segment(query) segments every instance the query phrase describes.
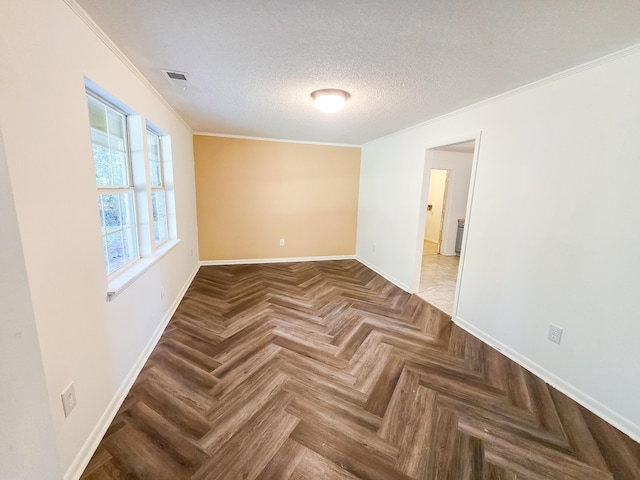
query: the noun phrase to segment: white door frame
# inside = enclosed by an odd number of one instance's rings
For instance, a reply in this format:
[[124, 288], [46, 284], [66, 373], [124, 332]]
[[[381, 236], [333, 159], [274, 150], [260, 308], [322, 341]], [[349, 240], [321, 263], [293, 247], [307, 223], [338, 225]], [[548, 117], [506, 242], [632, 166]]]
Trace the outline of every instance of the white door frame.
[[425, 145], [425, 154], [423, 162], [423, 180], [419, 209], [419, 237], [416, 242], [414, 276], [412, 292], [416, 293], [419, 291], [426, 219], [426, 204], [428, 197], [429, 183], [432, 161], [432, 151], [456, 144], [475, 141], [469, 187], [469, 191], [466, 209], [465, 224], [462, 243], [462, 248], [456, 285], [452, 317], [454, 319], [457, 311], [458, 298], [464, 267], [465, 250], [469, 230], [472, 224], [472, 207], [482, 131], [470, 133], [432, 141]]

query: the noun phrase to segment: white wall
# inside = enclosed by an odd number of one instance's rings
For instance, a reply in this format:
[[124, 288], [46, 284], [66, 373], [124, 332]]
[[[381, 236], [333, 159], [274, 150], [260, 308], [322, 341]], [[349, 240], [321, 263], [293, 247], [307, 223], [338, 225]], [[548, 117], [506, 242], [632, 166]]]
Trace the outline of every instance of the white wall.
[[[5, 2], [0, 20], [0, 125], [4, 140], [9, 176], [13, 192], [33, 312], [46, 384], [46, 402], [52, 422], [58, 460], [68, 479], [78, 474], [141, 362], [161, 330], [197, 265], [197, 242], [194, 183], [192, 133], [186, 125], [62, 0], [26, 0], [19, 2]], [[107, 283], [104, 271], [84, 82], [85, 75], [172, 137], [175, 196], [179, 244], [110, 303], [105, 302]], [[74, 382], [78, 405], [65, 420], [59, 395], [70, 382]], [[17, 451], [14, 455], [29, 458], [32, 452]], [[160, 298], [160, 286], [165, 288], [165, 299]], [[21, 416], [17, 415], [9, 422], [19, 422]]]
[[442, 255], [456, 255], [455, 246], [457, 233], [458, 219], [465, 218], [472, 169], [473, 153], [453, 152], [438, 150], [430, 150], [425, 157], [425, 177], [430, 169], [448, 169], [449, 175], [445, 219], [443, 230], [441, 251]]
[[[640, 334], [636, 297], [640, 287], [640, 224], [636, 221], [640, 202], [640, 143], [637, 138], [640, 116], [640, 46], [559, 77], [424, 124], [365, 145], [362, 154], [357, 256], [400, 286], [409, 286], [415, 277], [417, 240], [421, 234], [421, 185], [426, 147], [447, 144], [449, 139], [481, 132], [471, 212], [466, 219], [467, 236], [454, 321], [505, 352], [640, 441], [640, 351], [637, 345]], [[551, 322], [565, 328], [561, 346], [545, 339]], [[598, 231], [608, 231], [608, 241], [603, 243]]]
[[447, 171], [443, 170], [431, 169], [428, 185], [428, 198], [427, 205], [431, 205], [433, 209], [426, 211], [425, 240], [437, 243], [440, 241], [440, 234], [443, 211], [447, 177]]
[[44, 372], [38, 342], [17, 221], [2, 139], [0, 134], [0, 306], [0, 426], [0, 479], [39, 479], [60, 478], [61, 474], [58, 458], [52, 419], [47, 399]]

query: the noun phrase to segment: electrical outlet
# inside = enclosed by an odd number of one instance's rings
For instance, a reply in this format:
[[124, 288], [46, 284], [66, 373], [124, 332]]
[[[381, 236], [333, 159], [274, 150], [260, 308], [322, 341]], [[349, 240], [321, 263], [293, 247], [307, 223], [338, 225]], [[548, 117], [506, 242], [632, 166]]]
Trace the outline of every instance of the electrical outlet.
[[77, 403], [75, 393], [74, 386], [72, 382], [61, 394], [62, 401], [65, 417], [68, 417], [71, 412], [75, 407]]
[[284, 246], [285, 245], [285, 241], [284, 239], [280, 239], [279, 244], [280, 246]]
[[372, 246], [372, 252], [375, 253], [376, 251], [376, 246], [374, 243]]
[[563, 329], [553, 324], [550, 324], [549, 329], [548, 335], [548, 339], [555, 343], [560, 344], [563, 331]]
[[161, 300], [164, 299], [165, 295], [165, 291], [164, 287], [161, 287], [160, 290], [160, 296]]

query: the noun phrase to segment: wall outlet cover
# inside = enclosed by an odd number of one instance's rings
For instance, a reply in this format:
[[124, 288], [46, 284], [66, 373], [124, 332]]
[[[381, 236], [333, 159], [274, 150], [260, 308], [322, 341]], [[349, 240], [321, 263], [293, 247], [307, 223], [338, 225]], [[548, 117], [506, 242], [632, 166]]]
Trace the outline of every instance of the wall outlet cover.
[[550, 324], [549, 329], [548, 335], [548, 339], [555, 343], [560, 344], [562, 336], [563, 330], [562, 328], [553, 324]]
[[75, 407], [77, 403], [75, 393], [74, 386], [72, 382], [61, 394], [62, 401], [65, 417], [68, 417], [71, 412]]

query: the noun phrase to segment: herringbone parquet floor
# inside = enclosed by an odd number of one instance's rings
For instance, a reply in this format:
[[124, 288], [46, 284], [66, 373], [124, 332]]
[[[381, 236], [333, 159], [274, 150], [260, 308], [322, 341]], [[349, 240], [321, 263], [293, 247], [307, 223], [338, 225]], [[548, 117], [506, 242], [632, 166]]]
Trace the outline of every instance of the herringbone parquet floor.
[[202, 267], [85, 471], [83, 479], [307, 479], [312, 480], [395, 479], [573, 479], [640, 479], [640, 446], [527, 371], [454, 325], [447, 316], [417, 297], [405, 293], [354, 260], [264, 265]]

